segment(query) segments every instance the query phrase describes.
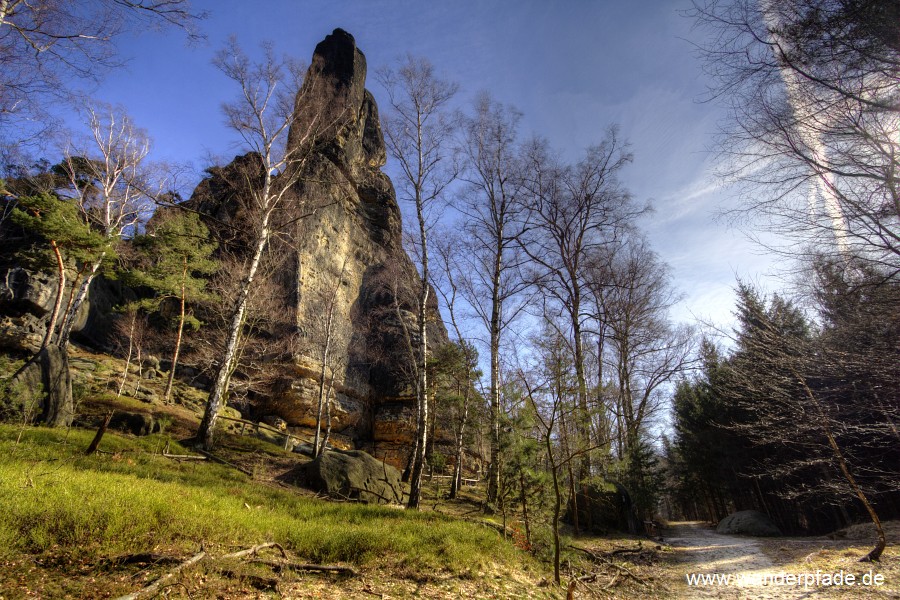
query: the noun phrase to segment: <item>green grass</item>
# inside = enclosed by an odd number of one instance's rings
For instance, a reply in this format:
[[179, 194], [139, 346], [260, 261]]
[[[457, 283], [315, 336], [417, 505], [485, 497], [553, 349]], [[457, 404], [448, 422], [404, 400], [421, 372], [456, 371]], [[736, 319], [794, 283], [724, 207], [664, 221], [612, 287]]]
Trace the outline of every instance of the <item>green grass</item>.
[[[432, 513], [347, 503], [332, 503], [301, 496], [291, 491], [258, 484], [230, 468], [203, 462], [178, 463], [152, 453], [161, 449], [166, 440], [160, 436], [134, 438], [107, 433], [101, 446], [105, 453], [89, 457], [82, 455], [94, 432], [29, 428], [16, 446], [17, 427], [0, 424], [0, 560], [12, 560], [26, 555], [76, 558], [90, 562], [125, 554], [146, 552], [191, 553], [203, 545], [211, 552], [219, 554], [267, 541], [276, 541], [307, 562], [387, 565], [412, 573], [462, 573], [531, 564], [530, 559], [489, 529]], [[169, 452], [188, 452], [172, 441]]]

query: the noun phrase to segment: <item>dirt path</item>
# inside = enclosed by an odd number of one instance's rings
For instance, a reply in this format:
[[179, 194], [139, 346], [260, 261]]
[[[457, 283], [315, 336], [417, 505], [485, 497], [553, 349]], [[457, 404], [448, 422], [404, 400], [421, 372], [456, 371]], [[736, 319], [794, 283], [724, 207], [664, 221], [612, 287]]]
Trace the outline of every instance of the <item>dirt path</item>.
[[785, 586], [765, 585], [761, 582], [763, 575], [776, 573], [778, 569], [764, 553], [757, 539], [750, 537], [723, 535], [703, 523], [678, 523], [666, 533], [665, 540], [680, 556], [684, 562], [684, 576], [695, 576], [693, 586], [684, 578], [674, 590], [677, 598], [757, 599], [764, 600], [789, 600], [814, 597], [809, 590], [798, 589]]

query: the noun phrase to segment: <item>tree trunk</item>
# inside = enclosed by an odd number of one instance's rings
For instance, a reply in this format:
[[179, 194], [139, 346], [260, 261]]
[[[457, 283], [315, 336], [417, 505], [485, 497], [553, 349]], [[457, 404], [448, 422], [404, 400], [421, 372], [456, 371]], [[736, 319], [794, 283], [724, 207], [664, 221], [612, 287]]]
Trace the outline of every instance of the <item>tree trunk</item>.
[[325, 416], [326, 424], [326, 430], [321, 443], [321, 447], [317, 455], [323, 454], [326, 450], [332, 428], [331, 395], [334, 385], [335, 372], [333, 368], [328, 389], [326, 393], [326, 412]]
[[91, 455], [96, 452], [112, 418], [114, 411], [110, 411], [105, 417], [101, 424], [92, 441], [86, 450], [84, 455]]
[[77, 313], [87, 296], [89, 288], [100, 267], [105, 256], [105, 250], [93, 264], [83, 280], [77, 294], [68, 307], [62, 323], [57, 344], [61, 349], [66, 349], [68, 345], [71, 333]]
[[818, 410], [825, 435], [836, 459], [840, 469], [851, 489], [865, 507], [876, 529], [876, 543], [872, 550], [859, 561], [866, 562], [878, 561], [886, 546], [886, 539], [884, 530], [879, 517], [873, 506], [851, 472], [848, 464], [831, 430], [827, 416], [818, 399], [808, 385], [803, 377], [792, 368], [792, 373], [798, 380], [804, 389], [808, 398]]
[[58, 289], [56, 295], [54, 306], [51, 312], [44, 337], [41, 344], [41, 349], [45, 349], [50, 342], [54, 333], [59, 315], [66, 282], [65, 269], [65, 265], [59, 249], [55, 241], [51, 239], [50, 244], [57, 262], [58, 276]]
[[[584, 352], [580, 319], [580, 301], [577, 295], [573, 300], [572, 317], [574, 344], [574, 353], [577, 388], [577, 398], [578, 404], [577, 409], [576, 430], [578, 437], [576, 449], [580, 446], [586, 450], [591, 445], [590, 436], [590, 413], [587, 402], [587, 388], [584, 364]], [[584, 451], [580, 460], [578, 477], [581, 482], [591, 476], [591, 457], [589, 451]]]
[[[326, 338], [322, 358], [322, 363], [319, 375], [319, 381], [318, 400], [316, 422], [316, 427], [313, 445], [313, 458], [317, 457], [320, 453], [320, 441], [324, 406], [326, 401], [325, 394], [325, 382], [330, 340], [330, 333], [326, 333]], [[330, 325], [325, 327], [330, 329]]]
[[214, 448], [214, 441], [213, 437], [219, 412], [224, 406], [228, 386], [238, 349], [238, 343], [252, 285], [270, 235], [269, 224], [272, 208], [269, 208], [264, 214], [258, 239], [247, 274], [242, 283], [238, 298], [235, 305], [231, 321], [229, 334], [223, 358], [220, 364], [211, 390], [202, 421], [198, 429], [197, 440], [207, 452]]
[[523, 514], [523, 520], [526, 537], [526, 543], [529, 549], [531, 548], [531, 535], [530, 524], [527, 506], [527, 500], [525, 479], [524, 470], [520, 469], [519, 473], [520, 491], [520, 498]]
[[132, 314], [129, 335], [129, 341], [125, 367], [124, 368], [122, 376], [122, 380], [117, 393], [117, 398], [121, 396], [127, 383], [127, 378], [132, 356], [134, 343], [134, 338], [137, 316], [137, 312], [136, 308]]
[[429, 292], [429, 282], [426, 223], [421, 199], [417, 199], [416, 203], [420, 234], [420, 240], [422, 255], [422, 272], [417, 314], [417, 325], [419, 334], [417, 360], [418, 365], [417, 400], [418, 409], [417, 420], [417, 438], [410, 479], [410, 493], [407, 508], [418, 508], [420, 502], [421, 488], [421, 481], [425, 460], [425, 451], [427, 444], [428, 406], [428, 395], [426, 366], [427, 356], [427, 303]]
[[498, 246], [494, 262], [494, 271], [492, 279], [492, 301], [490, 331], [490, 454], [491, 458], [488, 476], [487, 501], [491, 503], [496, 502], [499, 491], [500, 462], [500, 336], [501, 302], [499, 296], [499, 283], [502, 255], [502, 250]]
[[185, 257], [183, 268], [180, 301], [180, 312], [179, 321], [174, 349], [169, 373], [163, 399], [164, 404], [169, 404], [178, 360], [183, 333], [183, 328], [185, 320], [185, 314], [186, 291], [185, 287], [188, 267], [186, 258]]
[[451, 500], [457, 497], [461, 484], [464, 432], [465, 424], [468, 417], [468, 411], [470, 382], [466, 381], [466, 391], [464, 395], [463, 410], [456, 436], [455, 457], [455, 462], [449, 497]]
[[553, 533], [554, 551], [554, 580], [558, 586], [560, 583], [560, 545], [559, 524], [561, 509], [561, 493], [558, 478], [558, 470], [554, 460], [552, 458], [552, 448], [550, 436], [550, 431], [545, 436], [545, 444], [546, 450], [550, 464], [553, 483], [554, 497]]

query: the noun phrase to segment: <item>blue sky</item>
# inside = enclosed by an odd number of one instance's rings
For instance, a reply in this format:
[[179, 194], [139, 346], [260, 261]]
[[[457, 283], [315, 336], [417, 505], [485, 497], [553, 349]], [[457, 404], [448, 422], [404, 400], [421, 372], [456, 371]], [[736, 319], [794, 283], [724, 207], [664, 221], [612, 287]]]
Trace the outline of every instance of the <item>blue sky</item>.
[[[429, 58], [445, 77], [461, 83], [460, 99], [464, 104], [482, 89], [523, 111], [522, 134], [541, 134], [573, 160], [585, 147], [600, 140], [607, 125], [618, 122], [636, 157], [622, 178], [638, 200], [651, 200], [656, 212], [642, 224], [655, 250], [670, 264], [676, 285], [686, 297], [673, 313], [678, 320], [692, 321], [694, 315], [722, 324], [731, 322], [735, 276], [759, 282], [773, 270], [773, 262], [739, 234], [713, 218], [718, 210], [734, 203], [735, 191], [717, 186], [711, 172], [713, 135], [722, 113], [716, 105], [699, 103], [707, 84], [691, 43], [701, 35], [680, 12], [690, 8], [690, 0], [564, 0], [418, 2], [406, 0], [273, 0], [255, 3], [234, 0], [196, 1], [196, 7], [209, 11], [211, 17], [201, 24], [209, 38], [208, 44], [189, 47], [177, 32], [143, 34], [120, 44], [129, 65], [109, 76], [96, 94], [104, 101], [122, 104], [154, 140], [154, 158], [192, 162], [201, 169], [212, 156], [227, 160], [241, 150], [226, 127], [219, 106], [235, 92], [231, 84], [210, 64], [211, 57], [231, 33], [250, 51], [262, 40], [272, 40], [277, 50], [308, 62], [316, 43], [338, 26], [353, 34], [368, 60], [370, 73], [408, 52]], [[371, 77], [368, 86], [382, 106], [384, 94]]]

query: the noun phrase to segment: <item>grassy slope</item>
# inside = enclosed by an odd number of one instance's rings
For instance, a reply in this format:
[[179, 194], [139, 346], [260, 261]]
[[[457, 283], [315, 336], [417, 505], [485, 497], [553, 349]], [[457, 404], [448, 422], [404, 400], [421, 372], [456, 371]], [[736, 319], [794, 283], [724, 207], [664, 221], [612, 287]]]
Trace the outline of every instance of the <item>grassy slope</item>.
[[[550, 595], [550, 589], [535, 587], [534, 581], [545, 575], [542, 568], [491, 529], [436, 514], [313, 499], [283, 488], [258, 483], [230, 468], [204, 462], [176, 462], [156, 454], [165, 442], [159, 435], [135, 438], [108, 432], [101, 447], [105, 452], [88, 458], [82, 455], [94, 432], [28, 428], [17, 445], [18, 427], [0, 424], [0, 597], [106, 597], [132, 592], [168, 569], [160, 566], [140, 574], [139, 568], [116, 564], [114, 558], [143, 552], [188, 557], [202, 546], [214, 557], [267, 541], [279, 542], [301, 562], [350, 564], [362, 568], [364, 575], [393, 578], [462, 591], [466, 586], [503, 595]], [[229, 597], [253, 597], [273, 581], [273, 575], [225, 569], [208, 561], [179, 578], [180, 590]], [[300, 585], [301, 576], [282, 578], [283, 585]], [[188, 453], [172, 441], [169, 452]]]

